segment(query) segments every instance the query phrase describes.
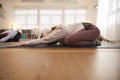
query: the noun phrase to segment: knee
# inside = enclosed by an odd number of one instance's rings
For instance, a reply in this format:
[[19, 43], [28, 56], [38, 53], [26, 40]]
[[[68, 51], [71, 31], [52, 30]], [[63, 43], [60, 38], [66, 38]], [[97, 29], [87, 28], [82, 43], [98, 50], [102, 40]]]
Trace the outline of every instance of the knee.
[[69, 46], [73, 43], [72, 39], [70, 37], [66, 37], [64, 40], [65, 44]]
[[100, 35], [100, 31], [97, 27], [95, 31], [97, 32], [95, 32], [96, 36], [97, 39]]
[[94, 30], [95, 35], [94, 33], [96, 39], [97, 36], [98, 38], [100, 34], [100, 32], [99, 28], [95, 27], [92, 27], [92, 30]]

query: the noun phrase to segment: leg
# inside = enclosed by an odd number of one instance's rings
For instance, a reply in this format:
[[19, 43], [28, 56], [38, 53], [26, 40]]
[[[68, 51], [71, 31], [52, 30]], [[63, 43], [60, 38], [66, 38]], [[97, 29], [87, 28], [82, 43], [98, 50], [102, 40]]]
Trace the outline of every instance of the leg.
[[93, 28], [89, 30], [79, 31], [74, 34], [70, 35], [65, 38], [65, 44], [69, 46], [90, 46], [94, 45], [93, 41], [100, 35], [100, 32], [98, 28], [96, 27], [91, 27]]

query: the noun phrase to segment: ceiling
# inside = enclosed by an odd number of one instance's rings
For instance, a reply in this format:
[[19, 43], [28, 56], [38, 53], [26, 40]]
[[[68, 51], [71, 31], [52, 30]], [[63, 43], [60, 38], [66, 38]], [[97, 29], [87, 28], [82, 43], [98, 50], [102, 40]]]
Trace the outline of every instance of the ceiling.
[[[6, 2], [52, 2], [65, 3], [86, 3], [90, 1], [91, 0], [4, 0], [4, 1], [4, 2], [8, 1]], [[1, 0], [0, 1], [3, 1], [3, 0]]]
[[77, 4], [83, 6], [88, 6], [88, 5], [91, 0], [1, 0], [4, 2], [13, 2], [11, 3], [15, 2], [19, 3], [18, 2], [22, 3], [20, 2], [25, 3], [28, 5], [35, 4], [44, 3], [48, 3], [52, 4], [50, 3], [55, 4]]

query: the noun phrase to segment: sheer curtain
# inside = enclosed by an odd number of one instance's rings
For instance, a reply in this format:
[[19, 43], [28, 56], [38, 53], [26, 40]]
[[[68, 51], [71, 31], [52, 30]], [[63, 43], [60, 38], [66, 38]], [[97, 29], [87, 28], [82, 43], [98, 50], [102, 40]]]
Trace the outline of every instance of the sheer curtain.
[[99, 0], [98, 3], [98, 12], [97, 21], [97, 25], [100, 29], [101, 30], [101, 34], [109, 39], [114, 40], [120, 40], [120, 0]]

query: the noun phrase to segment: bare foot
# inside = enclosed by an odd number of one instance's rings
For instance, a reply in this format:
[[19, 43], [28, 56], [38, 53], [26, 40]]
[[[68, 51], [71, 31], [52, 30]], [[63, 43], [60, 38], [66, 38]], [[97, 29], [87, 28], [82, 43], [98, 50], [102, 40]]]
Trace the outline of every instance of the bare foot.
[[120, 43], [120, 41], [114, 40], [109, 42], [113, 43]]

